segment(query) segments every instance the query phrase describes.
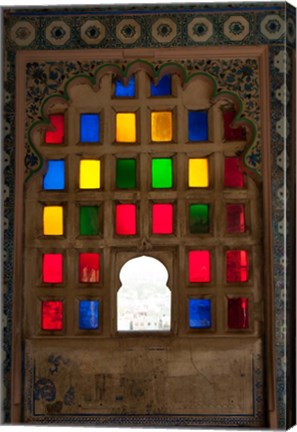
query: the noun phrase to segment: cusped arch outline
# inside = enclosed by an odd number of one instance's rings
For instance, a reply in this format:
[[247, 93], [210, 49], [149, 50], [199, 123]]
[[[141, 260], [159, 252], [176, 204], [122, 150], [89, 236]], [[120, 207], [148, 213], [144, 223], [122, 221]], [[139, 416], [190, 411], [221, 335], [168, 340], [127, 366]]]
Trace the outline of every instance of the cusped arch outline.
[[258, 170], [247, 164], [246, 157], [255, 142], [257, 135], [257, 126], [252, 120], [244, 116], [243, 103], [239, 96], [235, 92], [218, 89], [216, 77], [209, 73], [200, 71], [192, 73], [189, 73], [186, 68], [176, 62], [166, 62], [160, 65], [154, 65], [147, 60], [137, 59], [125, 65], [120, 65], [116, 63], [105, 63], [101, 65], [91, 74], [81, 73], [69, 78], [60, 92], [49, 96], [42, 102], [39, 120], [34, 122], [28, 129], [28, 143], [30, 150], [38, 160], [37, 166], [33, 169], [29, 167], [25, 159], [25, 165], [29, 172], [25, 179], [25, 183], [30, 179], [32, 175], [38, 172], [42, 169], [44, 162], [42, 156], [35, 146], [33, 136], [36, 131], [42, 129], [46, 130], [50, 128], [50, 121], [47, 113], [49, 109], [53, 104], [58, 103], [63, 105], [67, 108], [71, 100], [70, 93], [72, 86], [80, 84], [86, 84], [91, 86], [95, 92], [99, 89], [101, 79], [104, 75], [112, 73], [126, 85], [131, 75], [140, 70], [144, 70], [153, 79], [155, 84], [165, 75], [170, 74], [175, 74], [180, 77], [182, 85], [185, 87], [194, 79], [198, 77], [205, 77], [211, 84], [212, 88], [211, 103], [213, 104], [226, 101], [234, 105], [236, 114], [232, 122], [232, 127], [242, 127], [246, 129], [247, 143], [240, 157], [241, 169], [257, 181], [261, 180], [261, 176]]

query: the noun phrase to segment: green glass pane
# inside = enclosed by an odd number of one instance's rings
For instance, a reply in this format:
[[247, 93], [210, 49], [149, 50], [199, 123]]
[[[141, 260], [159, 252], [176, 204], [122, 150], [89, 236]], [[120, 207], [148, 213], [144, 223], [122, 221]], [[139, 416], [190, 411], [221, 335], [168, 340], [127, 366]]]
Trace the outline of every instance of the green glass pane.
[[209, 206], [204, 204], [191, 204], [190, 207], [190, 232], [194, 234], [207, 233], [209, 232]]
[[98, 207], [96, 206], [81, 206], [80, 209], [80, 235], [98, 235], [99, 233], [98, 209]]
[[120, 189], [134, 189], [136, 186], [136, 160], [134, 159], [117, 159], [116, 164], [116, 187]]
[[170, 158], [155, 158], [157, 159], [152, 159], [152, 188], [172, 188], [173, 184], [172, 173], [172, 159]]

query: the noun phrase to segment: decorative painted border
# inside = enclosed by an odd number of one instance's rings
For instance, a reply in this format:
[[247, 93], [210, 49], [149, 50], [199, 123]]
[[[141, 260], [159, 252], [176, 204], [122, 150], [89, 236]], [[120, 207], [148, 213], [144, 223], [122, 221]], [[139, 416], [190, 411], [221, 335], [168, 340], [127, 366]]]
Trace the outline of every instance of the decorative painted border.
[[[290, 91], [287, 82], [292, 82], [292, 51], [295, 47], [295, 8], [283, 2], [250, 4], [247, 8], [234, 3], [177, 5], [148, 7], [112, 7], [92, 8], [32, 9], [28, 10], [4, 8], [5, 47], [4, 68], [4, 128], [3, 135], [4, 143], [3, 164], [5, 179], [3, 191], [4, 213], [4, 246], [3, 250], [4, 266], [3, 297], [3, 335], [2, 360], [4, 365], [2, 391], [4, 402], [4, 422], [10, 423], [11, 341], [12, 328], [13, 260], [13, 243], [15, 140], [15, 101], [16, 51], [21, 50], [51, 49], [106, 48], [159, 47], [174, 46], [251, 45], [264, 44], [270, 47], [271, 140], [272, 165], [271, 170], [273, 205], [274, 278], [276, 322], [276, 371], [278, 427], [282, 429], [288, 427], [287, 405], [288, 367], [287, 363], [288, 355], [286, 342], [290, 319], [290, 294], [294, 288], [290, 278], [291, 252], [289, 243], [292, 227], [292, 217], [287, 204], [293, 193], [293, 186], [290, 182], [291, 171], [293, 170], [290, 144], [294, 139], [292, 128], [286, 127], [292, 124], [292, 104]], [[165, 21], [157, 22], [156, 15]]]

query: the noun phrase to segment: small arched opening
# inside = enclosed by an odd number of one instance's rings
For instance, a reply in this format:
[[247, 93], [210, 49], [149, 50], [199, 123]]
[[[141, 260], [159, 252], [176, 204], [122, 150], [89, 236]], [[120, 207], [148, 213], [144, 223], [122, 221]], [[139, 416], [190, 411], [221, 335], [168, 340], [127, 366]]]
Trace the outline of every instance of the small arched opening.
[[168, 272], [165, 266], [158, 259], [146, 256], [142, 256], [127, 261], [122, 268], [119, 275], [122, 284], [117, 294], [117, 331], [139, 332], [160, 331], [170, 331], [171, 327], [171, 291], [166, 284], [168, 280]]

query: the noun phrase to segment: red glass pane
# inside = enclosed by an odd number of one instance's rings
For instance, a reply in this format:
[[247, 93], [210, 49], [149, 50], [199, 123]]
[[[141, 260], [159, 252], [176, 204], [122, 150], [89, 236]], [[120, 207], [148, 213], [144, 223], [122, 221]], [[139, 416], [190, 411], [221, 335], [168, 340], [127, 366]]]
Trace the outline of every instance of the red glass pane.
[[42, 320], [41, 326], [42, 330], [55, 330], [59, 331], [62, 330], [63, 324], [63, 305], [61, 301], [43, 301], [42, 304], [42, 315], [41, 322]]
[[244, 206], [245, 205], [239, 204], [227, 204], [226, 209], [226, 221], [227, 219], [226, 229], [228, 233], [243, 233], [245, 230]]
[[189, 283], [202, 282], [210, 282], [211, 278], [210, 271], [210, 252], [203, 250], [196, 250], [194, 251], [190, 251], [189, 254], [188, 268], [189, 274]]
[[173, 231], [173, 204], [153, 204], [152, 211], [152, 230], [153, 234], [171, 234]]
[[62, 254], [44, 254], [43, 256], [42, 273], [42, 279], [44, 283], [62, 283], [63, 277], [63, 258]]
[[231, 124], [236, 115], [236, 111], [227, 111], [223, 113], [224, 125], [224, 136], [225, 140], [229, 141], [240, 140], [244, 140], [244, 129], [241, 127], [231, 127]]
[[49, 118], [51, 124], [55, 129], [54, 131], [50, 130], [46, 130], [45, 133], [45, 143], [50, 144], [63, 144], [64, 140], [64, 116], [63, 114], [59, 114], [57, 115], [50, 115]]
[[243, 178], [243, 174], [241, 170], [240, 171], [239, 158], [237, 157], [232, 157], [228, 158], [225, 158], [224, 182], [224, 187], [236, 188], [242, 188], [244, 183]]
[[136, 233], [136, 205], [132, 204], [118, 204], [116, 207], [116, 234], [119, 235], [135, 235]]
[[226, 276], [227, 282], [246, 282], [248, 279], [248, 258], [247, 251], [243, 250], [231, 250], [226, 252]]
[[228, 327], [231, 329], [244, 329], [249, 327], [248, 298], [228, 298]]
[[81, 282], [94, 283], [99, 282], [99, 273], [100, 259], [100, 255], [97, 253], [83, 253], [79, 254], [79, 281]]

